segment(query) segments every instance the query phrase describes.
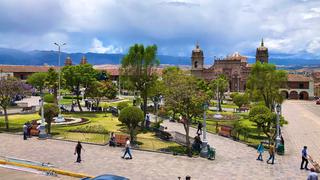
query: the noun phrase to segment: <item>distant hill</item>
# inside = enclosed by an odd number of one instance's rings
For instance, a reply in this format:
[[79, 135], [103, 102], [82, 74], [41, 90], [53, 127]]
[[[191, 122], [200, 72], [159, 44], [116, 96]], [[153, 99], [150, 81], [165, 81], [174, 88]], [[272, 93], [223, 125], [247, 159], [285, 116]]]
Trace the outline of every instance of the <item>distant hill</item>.
[[[24, 51], [4, 48], [0, 48], [0, 64], [25, 65], [42, 65], [46, 64], [51, 65], [58, 65], [58, 53], [55, 51], [42, 51], [38, 50], [30, 51]], [[320, 58], [304, 52], [297, 54], [270, 54], [270, 62], [282, 67], [310, 66], [319, 65], [320, 67]], [[74, 64], [78, 64], [80, 61], [82, 56], [85, 55], [87, 58], [88, 62], [94, 65], [105, 64], [119, 64], [124, 55], [122, 54], [110, 54], [88, 53], [69, 53], [61, 52], [61, 64], [63, 64], [67, 56], [70, 56]], [[179, 65], [190, 65], [190, 57], [182, 57], [163, 55], [158, 55], [158, 59], [160, 60], [160, 64]], [[205, 64], [210, 65], [213, 63], [213, 58], [209, 57], [205, 59]], [[254, 63], [256, 59], [250, 58], [248, 60], [249, 63]], [[254, 55], [248, 55], [250, 57], [254, 57]]]

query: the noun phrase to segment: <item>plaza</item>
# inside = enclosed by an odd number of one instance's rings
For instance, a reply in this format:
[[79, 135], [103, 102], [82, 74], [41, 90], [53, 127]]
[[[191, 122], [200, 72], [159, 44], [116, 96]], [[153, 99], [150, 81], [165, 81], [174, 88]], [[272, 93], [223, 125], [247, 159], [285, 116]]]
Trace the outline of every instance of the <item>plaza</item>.
[[[216, 148], [217, 154], [216, 159], [212, 161], [197, 157], [190, 158], [185, 156], [175, 156], [171, 154], [166, 154], [133, 150], [133, 160], [124, 160], [120, 158], [122, 152], [122, 148], [112, 148], [108, 146], [104, 146], [84, 144], [83, 160], [82, 164], [74, 163], [76, 157], [73, 155], [75, 143], [56, 140], [40, 140], [33, 138], [23, 141], [21, 136], [2, 133], [0, 135], [0, 140], [3, 144], [0, 148], [0, 154], [13, 157], [43, 162], [49, 162], [58, 168], [75, 172], [93, 175], [93, 176], [107, 173], [121, 175], [133, 179], [177, 179], [188, 175], [195, 179], [302, 179], [306, 178], [308, 172], [299, 169], [301, 157], [300, 152], [303, 146], [307, 145], [309, 150], [309, 154], [317, 160], [320, 156], [319, 149], [320, 144], [317, 138], [320, 132], [318, 130], [320, 125], [318, 108], [313, 101], [299, 101], [287, 100], [283, 105], [283, 114], [289, 123], [282, 129], [285, 139], [285, 145], [286, 151], [284, 156], [276, 156], [275, 165], [270, 165], [264, 162], [256, 161], [257, 154], [255, 149], [239, 142], [213, 134], [208, 134], [208, 139], [209, 143]], [[181, 124], [166, 121], [162, 124], [169, 129], [174, 129], [183, 133], [183, 128]], [[192, 128], [190, 134], [195, 134], [196, 129]], [[267, 159], [267, 151], [262, 158]]]

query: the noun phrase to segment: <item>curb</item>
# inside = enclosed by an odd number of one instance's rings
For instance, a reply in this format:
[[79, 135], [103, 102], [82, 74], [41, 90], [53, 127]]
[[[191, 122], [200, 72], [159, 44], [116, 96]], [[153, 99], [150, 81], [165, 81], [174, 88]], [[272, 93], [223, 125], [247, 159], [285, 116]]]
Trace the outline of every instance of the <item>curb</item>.
[[79, 173], [71, 172], [72, 171], [67, 171], [59, 169], [53, 168], [44, 167], [32, 165], [22, 164], [23, 163], [9, 162], [4, 160], [0, 160], [0, 164], [6, 165], [10, 165], [22, 167], [35, 169], [37, 170], [49, 172], [53, 172], [59, 174], [73, 177], [80, 178], [85, 178], [90, 177], [88, 178], [93, 178], [93, 176]]

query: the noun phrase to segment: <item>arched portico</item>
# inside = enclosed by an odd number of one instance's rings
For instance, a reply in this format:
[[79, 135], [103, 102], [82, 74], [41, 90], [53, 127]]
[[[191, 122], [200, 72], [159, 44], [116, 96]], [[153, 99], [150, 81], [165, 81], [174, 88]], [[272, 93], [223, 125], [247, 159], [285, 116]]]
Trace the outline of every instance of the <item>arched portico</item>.
[[299, 95], [297, 91], [291, 91], [289, 94], [289, 99], [299, 99]]
[[303, 91], [299, 93], [299, 99], [302, 100], [308, 100], [309, 98], [309, 94], [305, 91]]

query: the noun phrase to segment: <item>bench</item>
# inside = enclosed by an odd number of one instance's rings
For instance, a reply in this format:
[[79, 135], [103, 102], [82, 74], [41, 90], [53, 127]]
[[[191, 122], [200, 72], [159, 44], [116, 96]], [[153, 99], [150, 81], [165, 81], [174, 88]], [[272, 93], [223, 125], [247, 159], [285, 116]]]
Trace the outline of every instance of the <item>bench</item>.
[[126, 139], [130, 137], [127, 135], [119, 134], [115, 134], [115, 139], [116, 145], [120, 146], [124, 146], [126, 143]]
[[225, 137], [231, 137], [231, 135], [232, 127], [228, 126], [226, 126], [222, 125], [220, 128], [219, 133], [218, 134]]
[[247, 107], [240, 107], [242, 108], [238, 108], [237, 107], [236, 112], [245, 112], [249, 111], [249, 108]]
[[38, 136], [40, 132], [37, 128], [38, 127], [38, 123], [36, 121], [32, 121], [31, 125], [30, 134], [32, 136]]
[[35, 112], [36, 111], [36, 107], [34, 106], [30, 106], [32, 107], [24, 107], [22, 108], [22, 112]]

